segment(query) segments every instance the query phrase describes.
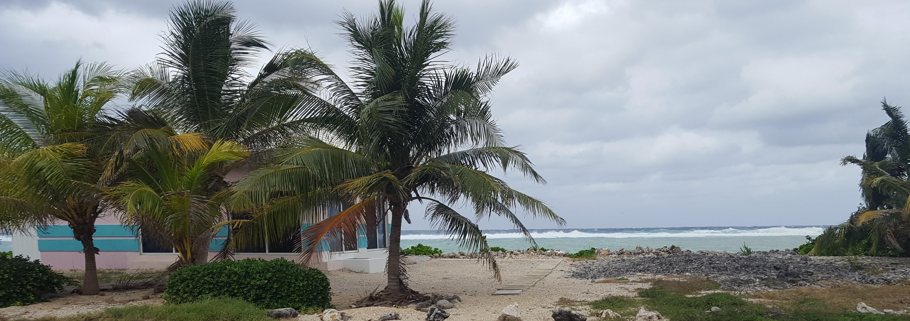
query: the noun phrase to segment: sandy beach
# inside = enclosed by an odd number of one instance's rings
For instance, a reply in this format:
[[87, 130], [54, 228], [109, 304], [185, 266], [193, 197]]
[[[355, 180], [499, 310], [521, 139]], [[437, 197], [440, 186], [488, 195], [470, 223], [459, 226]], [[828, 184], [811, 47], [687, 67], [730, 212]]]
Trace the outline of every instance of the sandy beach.
[[[435, 259], [407, 266], [412, 288], [424, 294], [458, 295], [463, 301], [448, 311], [451, 315], [450, 320], [492, 320], [499, 316], [502, 309], [513, 302], [517, 302], [524, 320], [552, 320], [551, 313], [560, 298], [575, 300], [594, 300], [609, 296], [634, 296], [637, 289], [647, 287], [647, 283], [597, 283], [568, 277], [572, 262], [564, 260], [548, 275], [519, 295], [493, 295], [497, 288], [516, 280], [539, 265], [544, 259], [502, 259], [498, 260], [502, 273], [502, 283], [497, 282], [488, 268], [476, 260], [462, 259]], [[0, 316], [11, 318], [38, 318], [48, 316], [62, 316], [98, 312], [110, 307], [141, 304], [160, 305], [163, 301], [149, 289], [107, 293], [102, 298], [67, 294], [47, 302], [21, 307], [9, 307], [0, 309]], [[386, 278], [385, 273], [367, 274], [341, 270], [327, 272], [332, 288], [333, 305], [355, 320], [376, 320], [385, 312], [398, 312], [404, 320], [425, 320], [426, 313], [415, 310], [413, 305], [404, 307], [382, 307], [350, 308], [353, 302], [378, 288], [385, 286]], [[299, 320], [320, 320], [316, 315], [301, 315]]]

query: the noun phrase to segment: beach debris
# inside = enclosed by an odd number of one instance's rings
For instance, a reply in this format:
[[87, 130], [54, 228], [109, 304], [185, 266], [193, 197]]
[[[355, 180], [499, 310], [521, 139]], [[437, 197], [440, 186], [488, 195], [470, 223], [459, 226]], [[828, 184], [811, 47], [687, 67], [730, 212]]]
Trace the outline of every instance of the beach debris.
[[281, 308], [277, 309], [266, 310], [266, 314], [270, 317], [278, 319], [289, 318], [294, 318], [298, 317], [298, 311], [292, 308]]
[[426, 321], [442, 321], [446, 319], [450, 316], [450, 314], [444, 310], [435, 307], [431, 307], [427, 313]]
[[552, 318], [556, 321], [587, 321], [587, 316], [580, 312], [574, 311], [569, 308], [555, 308], [552, 313]]
[[388, 312], [383, 314], [379, 317], [379, 321], [397, 320], [401, 320], [400, 316], [398, 312]]
[[600, 318], [604, 319], [621, 318], [622, 316], [618, 313], [615, 312], [610, 309], [605, 309], [607, 310], [602, 311], [600, 315]]
[[640, 307], [635, 319], [637, 321], [648, 321], [665, 320], [669, 320], [662, 316], [658, 311], [651, 310], [643, 306]]
[[778, 317], [787, 317], [788, 315], [786, 312], [780, 309], [770, 309], [765, 313], [765, 317], [769, 317], [773, 318]]
[[443, 299], [436, 302], [436, 307], [444, 310], [451, 309], [455, 307], [454, 304], [447, 300]]
[[501, 314], [496, 321], [522, 321], [521, 317], [517, 302], [514, 303], [507, 306], [503, 309]]
[[344, 313], [345, 312], [340, 312], [334, 309], [327, 309], [323, 311], [321, 318], [322, 321], [345, 321], [350, 319], [351, 318]]
[[862, 313], [882, 314], [886, 314], [885, 313], [878, 310], [867, 305], [863, 302], [859, 302], [857, 306], [856, 311]]
[[900, 315], [904, 315], [908, 314], [907, 310], [903, 310], [897, 311], [890, 309], [883, 309], [882, 311], [886, 314]]

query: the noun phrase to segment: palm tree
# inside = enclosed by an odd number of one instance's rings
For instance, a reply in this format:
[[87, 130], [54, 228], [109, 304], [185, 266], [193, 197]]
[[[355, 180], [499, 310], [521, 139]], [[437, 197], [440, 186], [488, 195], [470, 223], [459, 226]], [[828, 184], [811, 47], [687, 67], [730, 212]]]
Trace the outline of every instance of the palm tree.
[[222, 206], [224, 193], [209, 195], [206, 187], [213, 182], [211, 168], [220, 164], [236, 161], [248, 155], [244, 147], [230, 141], [217, 141], [210, 145], [203, 140], [200, 134], [171, 135], [164, 143], [154, 142], [129, 159], [127, 167], [131, 178], [122, 184], [108, 189], [108, 194], [124, 212], [124, 221], [134, 226], [141, 226], [141, 235], [165, 245], [173, 245], [179, 256], [176, 267], [206, 263], [212, 234], [216, 229], [213, 225], [226, 221]]
[[[155, 62], [139, 69], [131, 75], [133, 85], [131, 99], [139, 104], [145, 111], [132, 111], [133, 116], [161, 118], [173, 134], [198, 133], [209, 145], [216, 141], [233, 142], [247, 147], [253, 156], [268, 155], [272, 148], [307, 131], [309, 126], [303, 110], [315, 100], [308, 99], [315, 85], [303, 64], [312, 54], [305, 50], [287, 50], [276, 53], [253, 78], [243, 71], [255, 62], [254, 57], [262, 50], [268, 50], [268, 44], [258, 33], [252, 24], [238, 20], [231, 2], [198, 0], [185, 3], [170, 12], [169, 29], [163, 36], [163, 51]], [[263, 156], [213, 164], [205, 168], [213, 178], [198, 195], [212, 198], [231, 185], [223, 178], [230, 171], [245, 164], [249, 168], [255, 168]], [[140, 124], [136, 129], [151, 129]], [[148, 229], [157, 229], [168, 226], [152, 226]]]
[[[254, 171], [236, 185], [232, 205], [235, 210], [252, 212], [253, 222], [261, 234], [275, 234], [306, 221], [317, 223], [304, 230], [303, 259], [307, 261], [320, 258], [317, 254], [324, 239], [355, 234], [358, 228], [375, 224], [390, 213], [391, 225], [386, 288], [378, 295], [394, 302], [415, 298], [417, 294], [408, 288], [401, 256], [400, 242], [402, 221], [409, 220], [407, 206], [413, 201], [427, 203], [426, 219], [435, 227], [450, 234], [462, 248], [483, 253], [496, 278], [501, 276], [483, 232], [474, 220], [495, 215], [507, 218], [535, 246], [533, 239], [513, 210], [522, 207], [535, 218], [540, 217], [564, 224], [564, 220], [538, 200], [511, 188], [505, 181], [490, 175], [489, 170], [514, 168], [537, 183], [545, 183], [524, 153], [506, 145], [499, 129], [493, 120], [488, 96], [499, 79], [517, 66], [511, 59], [491, 56], [481, 60], [476, 70], [442, 63], [438, 57], [448, 49], [454, 28], [450, 17], [434, 13], [428, 1], [422, 3], [416, 25], [407, 29], [403, 25], [404, 10], [391, 0], [380, 1], [379, 13], [363, 23], [347, 12], [340, 22], [356, 58], [353, 74], [354, 87], [347, 85], [321, 61], [314, 57], [305, 64], [315, 80], [330, 92], [318, 103], [310, 103], [306, 114], [315, 134], [273, 154], [275, 165]], [[475, 214], [473, 219], [458, 212], [451, 205], [460, 203], [470, 204]], [[327, 211], [341, 202], [354, 204], [337, 214], [326, 217]]]
[[97, 134], [95, 125], [105, 108], [119, 92], [120, 73], [105, 64], [84, 64], [77, 62], [73, 68], [59, 77], [55, 84], [51, 85], [36, 77], [11, 71], [3, 73], [0, 84], [0, 163], [0, 229], [25, 231], [33, 227], [49, 226], [58, 220], [65, 221], [73, 230], [74, 238], [82, 243], [85, 256], [85, 275], [82, 294], [98, 294], [99, 288], [96, 271], [95, 256], [100, 251], [94, 246], [93, 239], [95, 220], [107, 209], [102, 190], [111, 180], [102, 174], [109, 158], [95, 145]]

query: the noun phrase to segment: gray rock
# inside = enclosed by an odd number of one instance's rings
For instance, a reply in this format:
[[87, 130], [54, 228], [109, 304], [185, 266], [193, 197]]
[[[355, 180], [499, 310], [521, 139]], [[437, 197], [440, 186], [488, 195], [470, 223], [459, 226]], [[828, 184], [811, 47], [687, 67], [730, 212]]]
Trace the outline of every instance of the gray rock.
[[444, 299], [436, 302], [436, 307], [442, 309], [451, 309], [455, 307], [454, 304], [447, 300], [445, 300]]
[[558, 308], [553, 310], [552, 314], [552, 318], [556, 321], [586, 321], [588, 317], [579, 312], [572, 310], [568, 308]]
[[291, 308], [281, 308], [268, 310], [266, 312], [269, 317], [280, 319], [285, 318], [294, 318], [298, 317], [298, 313], [295, 309]]
[[498, 317], [497, 321], [522, 321], [520, 311], [518, 307], [518, 303], [517, 302], [505, 307], [502, 311], [501, 315]]
[[621, 318], [622, 316], [619, 314], [609, 309], [607, 309], [601, 312], [600, 318], [605, 319]]
[[426, 321], [442, 321], [449, 317], [451, 315], [444, 310], [435, 307], [431, 307], [427, 313]]
[[428, 309], [434, 305], [432, 301], [424, 301], [416, 304], [415, 309], [419, 311], [426, 312], [430, 310]]
[[459, 296], [457, 295], [445, 295], [441, 296], [442, 301], [443, 300], [447, 300], [453, 303], [460, 303], [462, 302]]
[[878, 310], [867, 305], [863, 302], [859, 302], [857, 306], [856, 311], [862, 313], [883, 314], [885, 313]]
[[397, 320], [401, 320], [399, 313], [395, 312], [389, 312], [383, 314], [379, 317], [379, 321]]
[[707, 312], [717, 312], [721, 310], [720, 308], [715, 306], [716, 307], [711, 307], [709, 311]]
[[667, 320], [659, 312], [652, 310], [642, 306], [640, 307], [635, 319], [635, 321], [646, 321]]

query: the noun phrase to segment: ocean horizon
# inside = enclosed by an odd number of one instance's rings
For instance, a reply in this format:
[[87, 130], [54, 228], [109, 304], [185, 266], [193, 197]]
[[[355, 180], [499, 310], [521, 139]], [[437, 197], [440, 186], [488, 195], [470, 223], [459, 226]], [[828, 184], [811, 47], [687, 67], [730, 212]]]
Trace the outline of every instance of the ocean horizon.
[[[733, 226], [634, 228], [570, 228], [528, 229], [538, 246], [549, 249], [558, 249], [569, 252], [593, 248], [632, 249], [638, 246], [656, 248], [675, 245], [685, 250], [697, 251], [701, 250], [737, 252], [744, 246], [757, 251], [792, 249], [806, 242], [806, 236], [815, 237], [821, 234], [828, 225], [786, 226]], [[403, 230], [402, 235], [402, 249], [421, 244], [438, 248], [444, 252], [457, 252], [463, 250], [447, 235], [434, 230]], [[509, 250], [530, 248], [531, 244], [516, 230], [491, 230], [483, 230], [491, 247], [496, 246]]]
[[[734, 226], [635, 228], [567, 228], [529, 229], [538, 246], [549, 249], [559, 249], [570, 253], [589, 248], [632, 249], [637, 246], [656, 248], [674, 245], [686, 250], [697, 251], [701, 250], [738, 252], [744, 245], [757, 251], [792, 249], [806, 242], [806, 236], [815, 237], [821, 234], [828, 225], [811, 225], [807, 226]], [[438, 248], [444, 252], [453, 252], [464, 251], [447, 235], [434, 230], [403, 230], [401, 244], [403, 249], [419, 244]], [[515, 229], [491, 229], [484, 231], [490, 246], [498, 246], [509, 250], [530, 248], [531, 244]], [[11, 235], [0, 234], [0, 251], [11, 251]]]

